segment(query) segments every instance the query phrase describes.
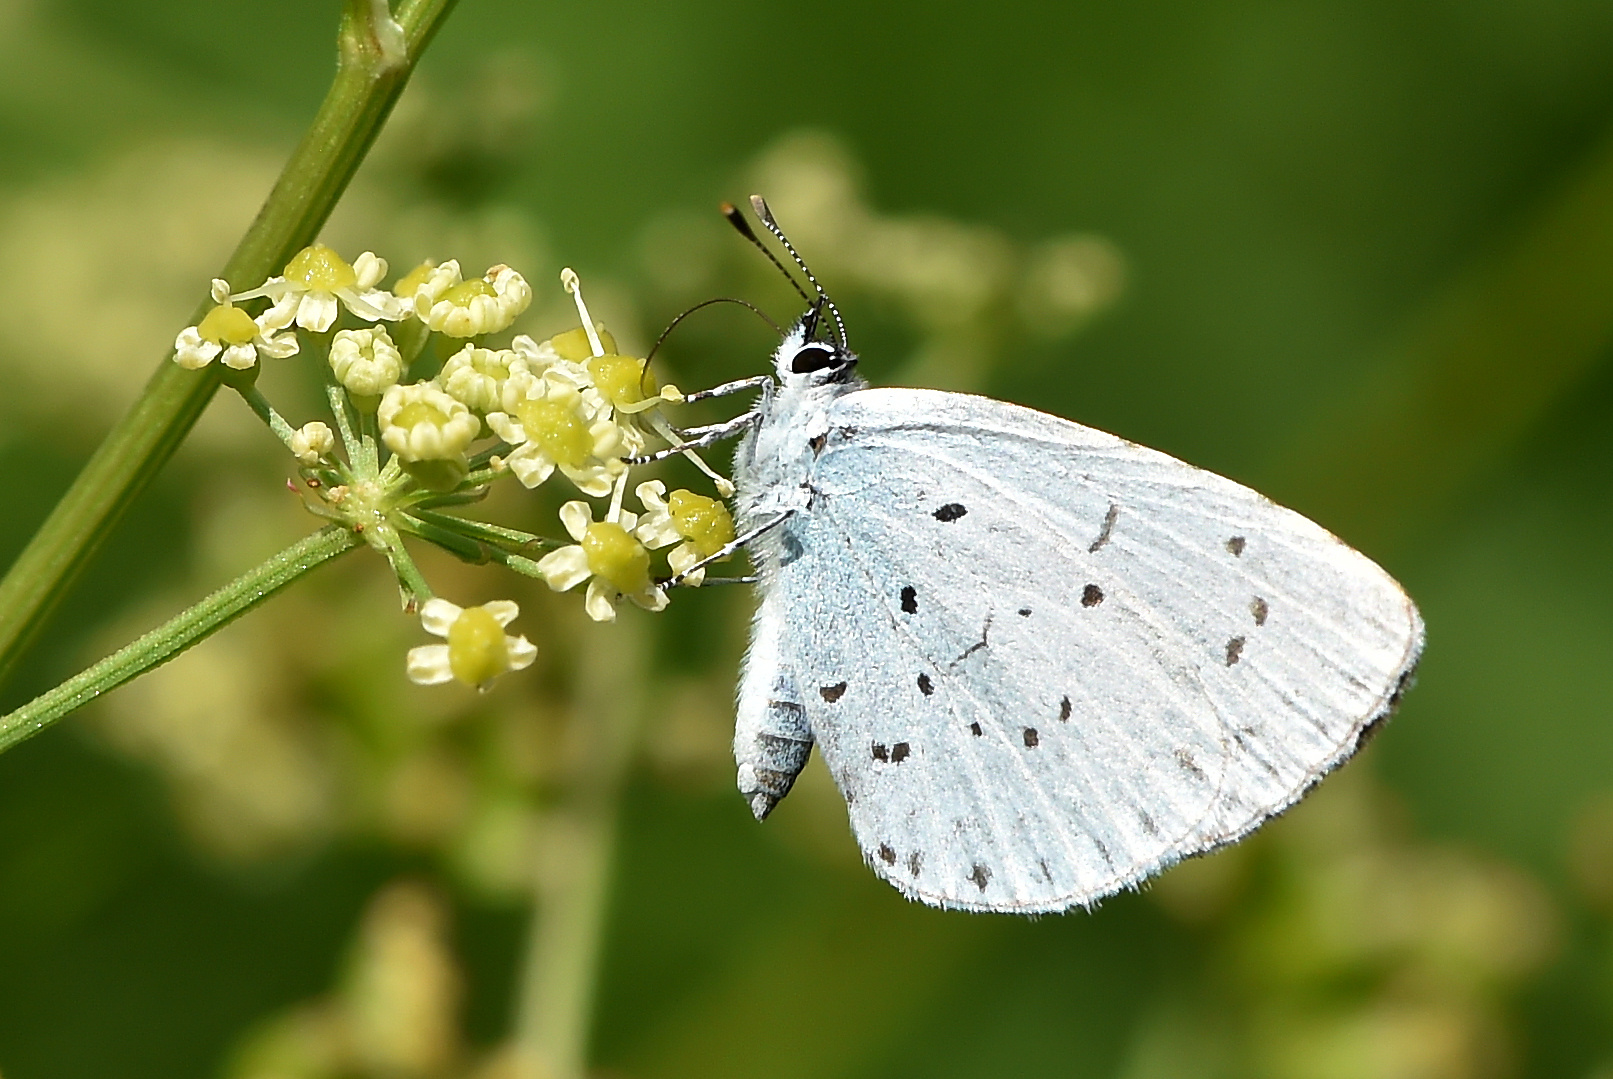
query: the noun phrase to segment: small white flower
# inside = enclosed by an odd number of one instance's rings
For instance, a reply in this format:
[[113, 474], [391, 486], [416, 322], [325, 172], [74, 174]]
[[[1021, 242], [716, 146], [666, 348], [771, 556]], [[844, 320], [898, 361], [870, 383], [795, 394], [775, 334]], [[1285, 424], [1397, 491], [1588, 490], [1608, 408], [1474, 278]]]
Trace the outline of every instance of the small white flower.
[[508, 328], [532, 300], [531, 287], [517, 271], [503, 264], [492, 266], [482, 278], [463, 280], [457, 260], [450, 260], [430, 272], [410, 296], [416, 316], [432, 329], [451, 337], [465, 338], [499, 332]]
[[372, 397], [380, 395], [397, 383], [402, 375], [402, 356], [383, 326], [355, 330], [341, 330], [334, 334], [328, 360], [336, 379], [355, 397]]
[[[720, 501], [686, 490], [674, 491], [668, 499], [662, 480], [649, 480], [638, 485], [635, 492], [647, 511], [639, 521], [634, 534], [651, 550], [678, 543], [668, 555], [668, 564], [675, 574], [683, 574], [703, 559], [714, 556], [735, 538], [733, 520], [727, 508]], [[684, 578], [685, 583], [697, 587], [703, 582], [705, 570], [700, 568]]]
[[503, 411], [487, 413], [487, 424], [502, 439], [517, 448], [503, 459], [524, 486], [534, 487], [545, 481], [557, 467], [584, 493], [599, 498], [609, 493], [614, 479], [626, 468], [621, 456], [635, 452], [623, 441], [623, 432], [579, 365], [557, 360], [537, 376], [517, 363], [502, 390]]
[[365, 321], [397, 320], [405, 316], [406, 306], [394, 295], [374, 287], [387, 271], [386, 261], [366, 251], [351, 265], [330, 247], [317, 243], [302, 250], [286, 265], [282, 276], [271, 278], [258, 288], [233, 296], [237, 300], [265, 295], [275, 302], [266, 316], [277, 329], [294, 323], [310, 332], [323, 333], [334, 323], [341, 305]]
[[422, 605], [420, 615], [423, 627], [431, 634], [446, 639], [446, 644], [417, 646], [409, 651], [406, 666], [408, 677], [417, 684], [432, 685], [455, 680], [485, 690], [498, 675], [527, 667], [534, 661], [537, 650], [524, 636], [509, 636], [503, 629], [520, 613], [517, 604], [506, 600], [493, 601], [478, 607], [462, 608], [444, 599], [432, 598]]
[[383, 442], [398, 458], [410, 462], [459, 458], [480, 433], [481, 422], [464, 405], [428, 381], [411, 385], [395, 385], [387, 391], [378, 407], [377, 416]]
[[594, 522], [589, 504], [574, 500], [563, 505], [559, 515], [567, 531], [577, 543], [551, 552], [538, 562], [538, 571], [554, 591], [567, 591], [587, 579], [589, 583], [585, 599], [585, 612], [596, 621], [614, 620], [618, 601], [625, 597], [646, 610], [658, 611], [667, 607], [666, 593], [651, 579], [649, 550], [634, 536], [637, 516], [623, 509], [614, 520]]
[[503, 387], [511, 376], [513, 364], [525, 364], [514, 349], [492, 350], [467, 344], [461, 351], [448, 359], [436, 379], [445, 392], [459, 400], [473, 411], [484, 414], [501, 408]]
[[232, 303], [227, 282], [216, 278], [212, 283], [211, 294], [216, 306], [195, 326], [185, 328], [176, 338], [174, 359], [180, 366], [193, 370], [205, 367], [218, 357], [226, 367], [243, 371], [255, 366], [260, 357], [285, 358], [298, 353], [298, 343], [294, 334], [275, 332], [282, 327], [272, 324], [267, 312], [256, 319]]
[[304, 425], [292, 434], [289, 444], [291, 451], [303, 465], [312, 466], [331, 454], [335, 445], [335, 437], [329, 426], [321, 421], [313, 421]]

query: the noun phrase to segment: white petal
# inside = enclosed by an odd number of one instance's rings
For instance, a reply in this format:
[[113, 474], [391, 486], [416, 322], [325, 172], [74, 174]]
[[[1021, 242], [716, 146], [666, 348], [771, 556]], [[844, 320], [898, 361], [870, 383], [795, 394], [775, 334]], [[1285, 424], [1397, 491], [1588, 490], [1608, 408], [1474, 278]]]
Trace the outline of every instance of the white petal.
[[519, 614], [519, 605], [513, 601], [505, 600], [494, 600], [482, 605], [483, 609], [493, 616], [501, 627], [509, 625]]
[[258, 350], [265, 356], [276, 359], [283, 359], [299, 353], [299, 343], [294, 333], [283, 333], [272, 336], [261, 337], [257, 343]]
[[523, 426], [506, 412], [490, 412], [485, 417], [487, 425], [504, 441], [512, 445], [518, 446], [526, 441], [526, 437]]
[[535, 444], [529, 444], [510, 454], [505, 460], [506, 464], [522, 485], [530, 489], [541, 485], [554, 471], [554, 463], [547, 456], [537, 450]]
[[553, 551], [538, 562], [537, 569], [551, 589], [555, 591], [568, 591], [590, 575], [586, 554], [580, 546], [572, 545]]
[[228, 282], [222, 279], [212, 279], [209, 295], [215, 304], [223, 305], [230, 301], [230, 288]]
[[632, 599], [634, 603], [646, 610], [653, 611], [663, 610], [668, 604], [668, 599], [664, 591], [658, 587], [653, 587], [645, 591], [631, 594], [628, 598]]
[[329, 329], [337, 317], [339, 309], [336, 297], [330, 293], [316, 292], [309, 292], [302, 295], [297, 311], [296, 322], [302, 327], [312, 332], [322, 333]]
[[256, 365], [258, 357], [257, 349], [252, 343], [231, 346], [224, 350], [222, 357], [223, 364], [233, 369], [240, 370], [249, 369]]
[[538, 649], [523, 636], [513, 637], [507, 636], [505, 643], [510, 670], [521, 670], [531, 665], [537, 654]]
[[441, 684], [452, 680], [453, 676], [450, 664], [448, 645], [422, 645], [409, 650], [406, 661], [406, 674], [412, 682], [422, 685], [430, 685]]
[[435, 597], [422, 604], [420, 615], [423, 628], [433, 635], [446, 638], [450, 628], [463, 612], [462, 608], [440, 597]]
[[386, 275], [388, 267], [386, 260], [376, 256], [373, 252], [365, 251], [352, 263], [357, 279], [357, 287], [361, 290], [371, 289]]
[[615, 601], [617, 595], [612, 587], [596, 578], [590, 584], [585, 597], [585, 611], [591, 619], [598, 622], [613, 621], [616, 617]]
[[682, 537], [669, 514], [651, 512], [636, 527], [635, 533], [640, 542], [650, 549], [657, 549], [680, 541]]
[[282, 329], [292, 324], [295, 319], [301, 300], [301, 294], [296, 292], [286, 292], [277, 299], [270, 308], [263, 312], [256, 320], [263, 332]]
[[610, 471], [604, 466], [595, 466], [590, 468], [578, 469], [562, 465], [561, 470], [582, 493], [595, 497], [603, 497], [611, 493], [612, 486]]
[[361, 293], [350, 290], [343, 290], [339, 295], [350, 311], [359, 317], [373, 322], [382, 320], [397, 321], [404, 317], [405, 308], [402, 300], [390, 293], [380, 290], [370, 289]]
[[559, 511], [560, 520], [570, 536], [580, 543], [584, 536], [589, 525], [593, 523], [591, 508], [588, 503], [575, 499], [564, 504]]

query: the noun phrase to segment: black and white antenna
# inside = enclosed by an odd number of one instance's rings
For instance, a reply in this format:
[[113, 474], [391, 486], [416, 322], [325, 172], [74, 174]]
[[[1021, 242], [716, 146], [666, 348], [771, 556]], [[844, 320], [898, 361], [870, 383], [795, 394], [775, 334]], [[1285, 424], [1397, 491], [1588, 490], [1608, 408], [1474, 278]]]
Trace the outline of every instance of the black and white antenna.
[[[753, 210], [761, 222], [786, 250], [817, 293], [820, 303], [828, 307], [835, 319], [837, 343], [840, 349], [845, 350], [847, 339], [843, 320], [837, 307], [778, 225], [764, 198], [759, 195], [751, 195], [750, 200]], [[737, 209], [725, 203], [722, 211], [739, 231], [759, 247], [792, 283], [805, 301], [812, 303], [811, 299], [753, 232]]]

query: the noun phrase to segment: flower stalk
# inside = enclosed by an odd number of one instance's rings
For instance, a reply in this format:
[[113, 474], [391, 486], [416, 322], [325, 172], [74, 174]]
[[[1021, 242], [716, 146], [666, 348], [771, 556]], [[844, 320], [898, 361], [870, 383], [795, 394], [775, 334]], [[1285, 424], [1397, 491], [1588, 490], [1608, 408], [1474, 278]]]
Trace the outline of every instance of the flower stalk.
[[230, 623], [311, 570], [361, 543], [358, 537], [349, 530], [332, 525], [303, 539], [207, 597], [207, 598], [89, 668], [0, 719], [0, 753], [21, 742], [104, 693], [156, 667]]
[[[335, 78], [312, 124], [220, 276], [233, 284], [256, 283], [279, 271], [294, 254], [312, 242], [372, 144], [427, 44], [457, 0], [402, 0], [394, 16], [382, 0], [346, 0], [338, 37], [338, 63]], [[198, 419], [221, 382], [221, 364], [193, 372], [168, 361], [167, 355], [128, 413], [116, 425], [0, 583], [0, 680], [15, 664], [53, 608], [129, 505], [143, 492]], [[198, 323], [213, 305], [201, 305], [191, 322]]]

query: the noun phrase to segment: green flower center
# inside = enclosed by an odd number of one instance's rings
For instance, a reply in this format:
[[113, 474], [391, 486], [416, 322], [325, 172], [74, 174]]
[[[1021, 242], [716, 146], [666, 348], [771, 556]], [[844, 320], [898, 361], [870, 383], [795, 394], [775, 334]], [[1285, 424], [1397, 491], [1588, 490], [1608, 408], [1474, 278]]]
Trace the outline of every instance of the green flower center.
[[591, 573], [607, 582], [620, 592], [629, 594], [643, 592], [651, 587], [649, 551], [617, 523], [600, 522], [589, 525], [581, 541]]
[[679, 533], [690, 543], [701, 558], [710, 557], [735, 538], [734, 524], [727, 508], [720, 501], [685, 490], [673, 491], [668, 500], [668, 510]]
[[408, 429], [421, 425], [444, 426], [451, 417], [435, 405], [422, 401], [415, 401], [402, 406], [391, 420], [392, 425]]
[[572, 468], [581, 468], [593, 454], [593, 439], [583, 418], [571, 404], [547, 399], [523, 402], [516, 411], [528, 439], [536, 442], [556, 464]]
[[457, 680], [468, 685], [482, 685], [509, 669], [509, 657], [504, 629], [494, 616], [481, 607], [465, 609], [450, 627], [447, 635], [450, 669]]
[[287, 281], [300, 285], [310, 291], [327, 293], [354, 287], [358, 281], [355, 270], [332, 249], [322, 244], [314, 244], [304, 249], [292, 258], [285, 268], [284, 275]]
[[469, 306], [473, 298], [479, 296], [497, 296], [496, 292], [490, 283], [484, 279], [479, 278], [465, 281], [451, 287], [444, 292], [439, 299], [461, 307]]
[[198, 333], [205, 339], [213, 343], [223, 345], [237, 345], [251, 342], [258, 333], [258, 327], [250, 315], [242, 309], [227, 304], [215, 308], [206, 315], [197, 327]]
[[394, 291], [396, 295], [412, 301], [415, 291], [428, 280], [436, 267], [434, 263], [425, 261], [396, 282], [394, 286]]

